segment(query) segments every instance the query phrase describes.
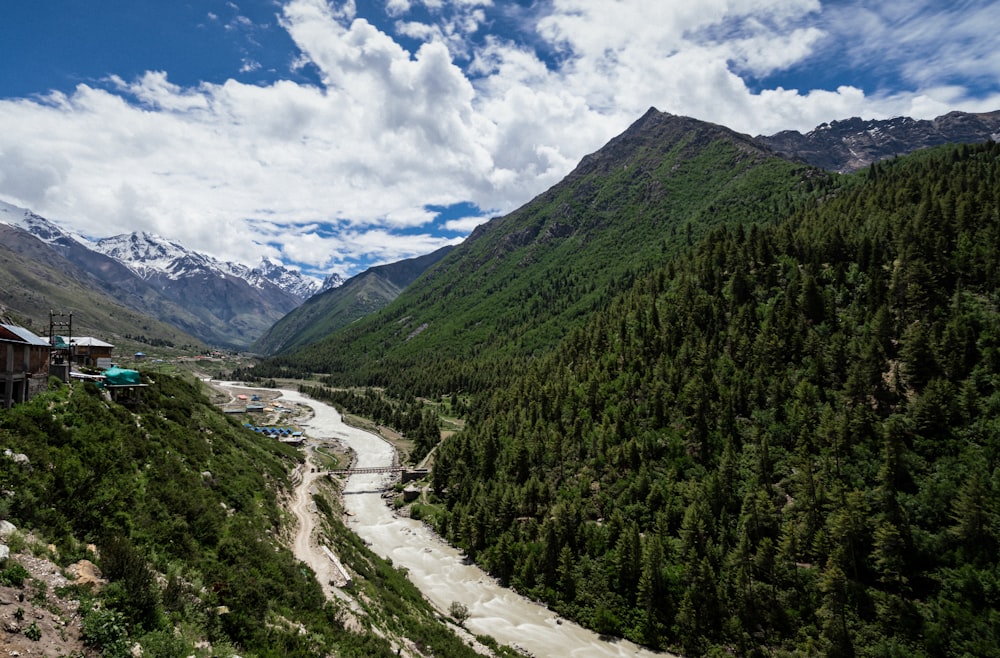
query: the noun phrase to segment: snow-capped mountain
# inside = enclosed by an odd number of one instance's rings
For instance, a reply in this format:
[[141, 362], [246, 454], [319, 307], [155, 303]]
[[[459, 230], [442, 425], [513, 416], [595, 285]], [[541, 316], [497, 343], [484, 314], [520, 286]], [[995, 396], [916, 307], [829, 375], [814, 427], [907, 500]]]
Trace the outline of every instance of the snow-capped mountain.
[[56, 224], [26, 209], [0, 201], [0, 220], [45, 243], [54, 250], [53, 260], [63, 257], [87, 273], [90, 283], [134, 309], [161, 319], [212, 345], [241, 348], [247, 347], [274, 323], [319, 289], [320, 282], [272, 261], [264, 260], [256, 267], [222, 261], [151, 233], [125, 234], [93, 241], [63, 230]]
[[335, 288], [342, 286], [345, 282], [344, 278], [338, 273], [334, 272], [326, 277], [316, 294]]
[[101, 239], [92, 244], [94, 249], [120, 262], [142, 278], [148, 280], [152, 277], [163, 277], [174, 281], [187, 277], [212, 273], [236, 277], [261, 290], [266, 290], [275, 287], [303, 301], [320, 289], [319, 282], [270, 259], [263, 258], [257, 267], [252, 268], [242, 264], [219, 260], [206, 254], [188, 249], [178, 243], [148, 232], [138, 232]]
[[80, 238], [64, 231], [52, 222], [27, 209], [10, 204], [0, 200], [0, 222], [19, 227], [25, 230], [44, 242], [55, 245], [56, 244], [64, 245], [69, 241], [80, 241]]
[[264, 280], [268, 281], [304, 300], [320, 291], [321, 285], [317, 279], [303, 275], [299, 271], [287, 268], [282, 264], [266, 257], [262, 257], [261, 262], [254, 268], [248, 268], [242, 265], [230, 263], [235, 274], [239, 271], [246, 270], [246, 274], [236, 274], [255, 285]]
[[203, 253], [188, 249], [177, 243], [148, 232], [124, 234], [92, 241], [65, 231], [54, 223], [26, 209], [0, 201], [0, 221], [24, 229], [47, 244], [68, 247], [73, 243], [81, 245], [112, 258], [127, 267], [142, 279], [148, 280], [155, 275], [162, 275], [174, 280], [201, 272], [213, 272], [239, 277], [259, 290], [274, 285], [303, 301], [326, 287], [334, 287], [343, 283], [339, 274], [332, 274], [323, 284], [317, 279], [308, 277], [273, 260], [263, 257], [257, 267], [252, 268], [239, 263], [221, 261]]
[[209, 256], [187, 249], [176, 243], [148, 232], [137, 232], [100, 239], [92, 243], [94, 249], [120, 262], [141, 278], [148, 280], [160, 274], [168, 279], [175, 280], [201, 272], [228, 273], [222, 264]]

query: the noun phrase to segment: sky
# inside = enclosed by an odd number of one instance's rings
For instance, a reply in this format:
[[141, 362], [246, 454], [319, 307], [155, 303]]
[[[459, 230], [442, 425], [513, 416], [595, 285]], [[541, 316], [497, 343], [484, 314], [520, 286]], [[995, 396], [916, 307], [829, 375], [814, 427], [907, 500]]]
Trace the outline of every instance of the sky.
[[792, 129], [804, 132], [837, 118], [932, 118], [951, 111], [1000, 110], [1000, 4], [992, 0], [698, 0], [99, 0], [45, 0], [0, 2], [0, 197], [92, 239], [145, 230], [223, 259], [253, 265], [266, 257], [320, 278], [332, 272], [348, 277], [373, 266], [419, 255], [459, 242], [478, 224], [517, 208], [564, 178], [584, 155], [595, 151], [652, 107], [758, 135]]

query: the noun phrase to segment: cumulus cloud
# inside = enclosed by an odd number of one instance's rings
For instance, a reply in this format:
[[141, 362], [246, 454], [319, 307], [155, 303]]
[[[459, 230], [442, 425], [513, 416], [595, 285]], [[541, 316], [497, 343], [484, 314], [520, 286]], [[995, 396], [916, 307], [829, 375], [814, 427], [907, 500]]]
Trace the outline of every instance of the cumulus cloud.
[[[951, 109], [996, 109], [1000, 104], [996, 76], [1000, 63], [987, 30], [1000, 23], [1000, 8], [989, 2], [960, 3], [961, 10], [927, 0], [910, 0], [872, 8], [869, 3], [823, 5], [817, 0], [704, 0], [699, 3], [651, 3], [645, 0], [553, 0], [526, 8], [481, 0], [390, 0], [362, 15], [354, 1], [284, 0], [275, 21], [298, 49], [287, 60], [291, 69], [315, 71], [315, 85], [289, 75], [256, 85], [230, 81], [183, 86], [171, 82], [170, 71], [149, 71], [132, 80], [113, 75], [71, 90], [0, 102], [0, 195], [93, 236], [146, 229], [223, 258], [254, 264], [263, 256], [299, 264], [308, 272], [353, 274], [363, 266], [422, 254], [457, 240], [487, 218], [513, 209], [561, 179], [586, 154], [597, 149], [650, 107], [720, 123], [753, 135], [791, 128], [806, 130], [822, 122], [850, 116], [932, 116]], [[880, 67], [883, 81], [898, 76], [904, 85], [867, 87], [860, 82], [824, 88], [762, 84], [785, 72], [837, 60], [841, 66]], [[445, 220], [429, 209], [465, 202], [483, 211]], [[231, 27], [253, 31], [234, 4]], [[243, 58], [243, 71], [259, 70], [258, 57]], [[972, 93], [971, 84], [984, 82], [989, 94]]]

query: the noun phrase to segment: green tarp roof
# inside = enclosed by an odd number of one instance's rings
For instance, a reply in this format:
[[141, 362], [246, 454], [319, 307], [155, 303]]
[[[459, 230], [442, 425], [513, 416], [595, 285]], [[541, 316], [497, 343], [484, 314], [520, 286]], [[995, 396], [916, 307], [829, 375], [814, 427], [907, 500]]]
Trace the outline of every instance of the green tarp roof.
[[104, 372], [105, 378], [105, 384], [111, 386], [123, 386], [136, 385], [140, 384], [140, 376], [139, 372], [135, 370], [113, 367], [108, 369]]

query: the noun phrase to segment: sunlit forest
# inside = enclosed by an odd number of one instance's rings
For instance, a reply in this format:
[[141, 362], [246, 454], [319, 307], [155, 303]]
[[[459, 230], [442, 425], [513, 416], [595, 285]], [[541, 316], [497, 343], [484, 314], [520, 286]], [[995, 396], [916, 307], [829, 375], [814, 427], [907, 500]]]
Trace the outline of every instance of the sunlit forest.
[[693, 655], [997, 655], [1000, 651], [1000, 412], [1000, 145], [950, 147], [878, 164], [831, 187], [826, 197], [779, 222], [725, 225], [714, 229], [690, 251], [637, 278], [634, 286], [564, 339], [556, 351], [531, 361], [511, 382], [474, 403], [467, 430], [439, 445], [433, 478], [440, 505], [425, 512], [436, 528], [501, 580], [602, 632]]

